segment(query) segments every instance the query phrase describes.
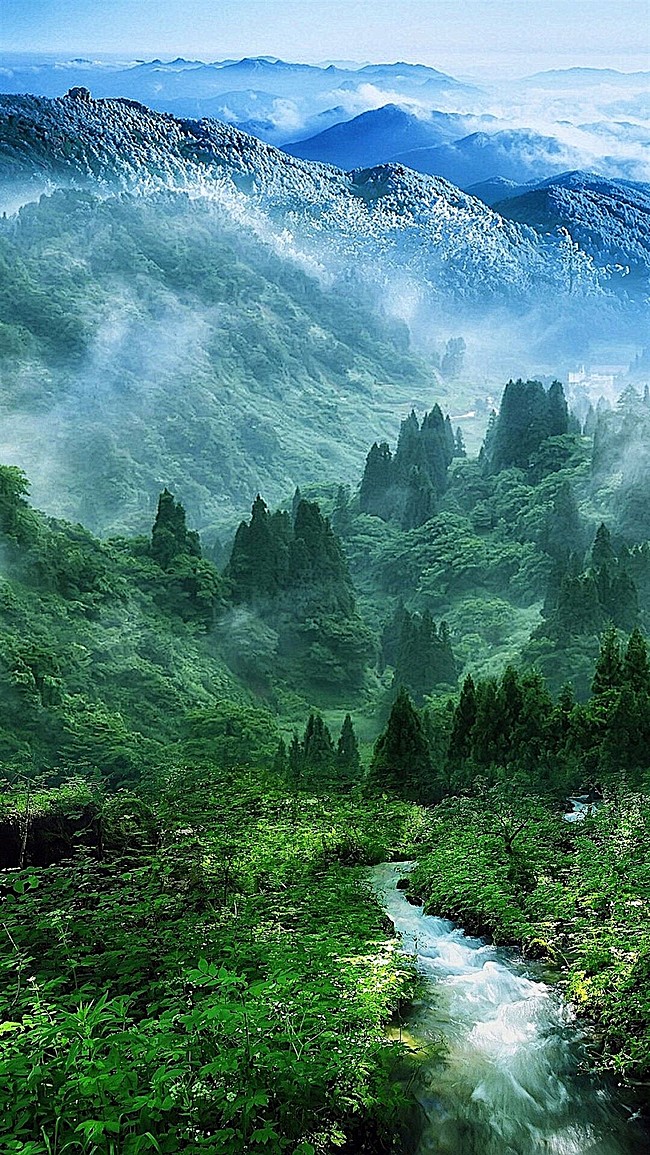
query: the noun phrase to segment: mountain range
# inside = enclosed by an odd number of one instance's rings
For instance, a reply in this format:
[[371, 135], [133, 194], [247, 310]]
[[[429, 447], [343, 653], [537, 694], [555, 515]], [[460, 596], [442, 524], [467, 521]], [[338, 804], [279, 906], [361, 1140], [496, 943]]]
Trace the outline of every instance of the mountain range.
[[[584, 357], [592, 339], [634, 342], [642, 325], [645, 290], [624, 273], [599, 270], [600, 232], [613, 229], [615, 194], [568, 183], [564, 193], [582, 220], [589, 192], [592, 227], [580, 245], [550, 219], [513, 219], [441, 180], [393, 163], [348, 171], [295, 158], [225, 123], [174, 118], [128, 99], [96, 100], [83, 91], [58, 99], [11, 95], [0, 98], [0, 188], [7, 217], [0, 222], [1, 265], [0, 394], [3, 416], [1, 458], [24, 467], [33, 480], [35, 502], [102, 532], [138, 531], [150, 517], [157, 493], [165, 483], [177, 492], [208, 539], [237, 521], [258, 489], [271, 501], [285, 500], [298, 482], [354, 479], [373, 440], [394, 437], [399, 419], [414, 405], [423, 410], [441, 398], [462, 414], [497, 381], [541, 365], [552, 373], [560, 360]], [[627, 188], [627, 229], [645, 246], [643, 190]], [[462, 334], [468, 349], [467, 368], [445, 378], [445, 344]], [[66, 505], [52, 509], [53, 491]]]
[[[549, 155], [550, 165], [545, 167], [549, 144], [543, 144], [536, 164], [512, 179], [541, 179], [570, 168], [596, 169], [611, 178], [649, 179], [647, 75], [616, 73], [611, 70], [561, 70], [519, 80], [467, 83], [429, 66], [400, 63], [307, 65], [265, 56], [212, 62], [185, 59], [138, 61], [76, 59], [0, 54], [0, 91], [59, 97], [71, 87], [85, 85], [98, 97], [126, 97], [180, 117], [211, 117], [232, 123], [277, 146], [289, 145], [291, 153], [349, 168], [387, 162], [418, 148], [436, 148], [479, 132], [523, 132], [554, 140], [564, 159]], [[408, 164], [448, 177], [465, 187], [473, 181], [458, 174], [458, 157], [411, 157]], [[408, 130], [390, 121], [382, 138], [379, 122], [354, 123], [358, 116], [380, 110], [395, 105], [415, 119]], [[349, 137], [314, 139], [333, 126], [350, 122]], [[365, 148], [361, 139], [364, 132], [372, 133], [371, 148]], [[488, 174], [488, 178], [508, 175], [497, 170]], [[428, 123], [428, 136], [421, 128]]]

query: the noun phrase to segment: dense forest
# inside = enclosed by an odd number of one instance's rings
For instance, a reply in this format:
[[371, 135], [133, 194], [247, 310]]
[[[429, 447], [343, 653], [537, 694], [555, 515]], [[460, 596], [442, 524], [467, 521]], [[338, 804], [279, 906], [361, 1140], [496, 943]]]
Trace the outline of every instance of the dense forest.
[[[402, 1151], [412, 1106], [404, 1089], [404, 1043], [394, 1025], [419, 984], [367, 881], [367, 866], [389, 859], [418, 859], [409, 890], [427, 909], [544, 962], [590, 1029], [592, 1065], [637, 1084], [650, 1077], [650, 654], [650, 397], [630, 384], [614, 407], [579, 398], [571, 410], [560, 382], [509, 381], [475, 458], [440, 406], [405, 417], [394, 447], [380, 439], [370, 446], [358, 486], [306, 483], [273, 510], [259, 493], [231, 539], [200, 538], [184, 509], [182, 487], [163, 488], [147, 536], [105, 538], [31, 508], [27, 477], [13, 465], [0, 466], [1, 871], [0, 1130], [5, 1151], [19, 1155], [285, 1152], [296, 1155]], [[579, 795], [594, 804], [580, 823], [564, 821], [567, 799]]]

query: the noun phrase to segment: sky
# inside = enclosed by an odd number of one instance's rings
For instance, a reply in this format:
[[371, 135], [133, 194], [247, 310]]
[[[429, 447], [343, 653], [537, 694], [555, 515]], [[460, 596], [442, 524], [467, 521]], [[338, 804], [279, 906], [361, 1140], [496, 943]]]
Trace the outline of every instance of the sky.
[[492, 64], [512, 74], [524, 74], [545, 68], [579, 66], [610, 67], [628, 71], [650, 68], [650, 0], [0, 0], [0, 48], [5, 51], [119, 55], [125, 58], [186, 56], [206, 60], [267, 54], [313, 63], [331, 59], [383, 62], [403, 60], [428, 64], [458, 74], [488, 74]]

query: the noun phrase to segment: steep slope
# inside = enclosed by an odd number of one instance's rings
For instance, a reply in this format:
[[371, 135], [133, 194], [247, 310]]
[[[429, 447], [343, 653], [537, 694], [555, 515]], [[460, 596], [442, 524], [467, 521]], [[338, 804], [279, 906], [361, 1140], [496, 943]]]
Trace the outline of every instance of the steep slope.
[[[412, 354], [405, 320], [435, 348], [461, 332], [488, 332], [488, 352], [475, 355], [484, 382], [490, 358], [532, 349], [553, 372], [559, 349], [582, 350], [591, 333], [617, 335], [638, 324], [635, 311], [615, 300], [592, 260], [559, 237], [549, 237], [504, 218], [449, 184], [392, 164], [347, 172], [295, 159], [220, 122], [179, 120], [126, 100], [95, 101], [82, 94], [55, 100], [12, 96], [0, 98], [0, 185], [7, 205], [22, 196], [22, 211], [0, 222], [0, 400], [3, 416], [0, 458], [23, 466], [33, 480], [36, 504], [102, 531], [141, 530], [164, 483], [174, 489], [202, 531], [219, 532], [239, 519], [259, 489], [271, 503], [285, 498], [299, 482], [353, 479], [371, 442], [394, 434], [399, 417], [415, 403], [425, 410], [441, 391], [437, 371]], [[476, 394], [476, 385], [462, 384], [463, 405]], [[67, 495], [55, 506], [52, 493]]]
[[[272, 234], [285, 256], [299, 249], [312, 269], [315, 258], [330, 273], [380, 291], [385, 300], [397, 275], [414, 299], [460, 300], [485, 306], [486, 302], [547, 299], [546, 286], [563, 284], [565, 257], [561, 245], [542, 244], [534, 231], [503, 219], [478, 200], [464, 194], [444, 180], [427, 178], [396, 164], [344, 173], [329, 167], [295, 159], [221, 122], [179, 120], [125, 100], [98, 101], [69, 97], [58, 100], [6, 96], [0, 98], [0, 178], [5, 186], [33, 181], [38, 192], [48, 180], [102, 191], [127, 190], [147, 195], [158, 189], [193, 192], [217, 200], [239, 224], [253, 225], [268, 241]], [[598, 272], [586, 262], [581, 272], [593, 292], [598, 290]]]
[[567, 229], [584, 250], [592, 254], [599, 265], [609, 264], [629, 266], [631, 277], [641, 282], [647, 279], [650, 268], [650, 185], [621, 181], [609, 181], [595, 174], [574, 171], [551, 179], [534, 188], [498, 201], [495, 207], [504, 217], [530, 226], [542, 233], [549, 233], [561, 227]]
[[0, 226], [1, 307], [0, 350], [1, 460], [21, 465], [32, 478], [35, 503], [106, 532], [141, 531], [151, 519], [159, 489], [166, 483], [184, 500], [201, 530], [233, 526], [259, 490], [275, 503], [307, 480], [353, 478], [379, 429], [392, 430], [396, 422], [395, 404], [427, 403], [436, 374], [410, 353], [405, 327], [378, 317], [343, 294], [329, 291], [255, 237], [237, 229], [213, 202], [177, 196], [97, 198], [85, 192], [60, 191]]

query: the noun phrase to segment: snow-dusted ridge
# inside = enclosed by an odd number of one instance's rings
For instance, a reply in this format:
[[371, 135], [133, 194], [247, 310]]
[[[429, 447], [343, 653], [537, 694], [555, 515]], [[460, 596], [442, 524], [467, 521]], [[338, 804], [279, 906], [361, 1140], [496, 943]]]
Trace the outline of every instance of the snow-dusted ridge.
[[249, 224], [256, 222], [276, 239], [338, 274], [345, 272], [380, 286], [398, 278], [419, 296], [479, 302], [539, 299], [570, 284], [571, 294], [591, 297], [611, 291], [611, 273], [604, 276], [588, 253], [568, 249], [565, 235], [544, 237], [524, 223], [507, 220], [484, 203], [441, 178], [425, 176], [396, 163], [345, 173], [331, 166], [299, 160], [221, 121], [179, 119], [126, 99], [89, 100], [82, 95], [52, 99], [12, 95], [0, 96], [0, 181], [42, 184], [44, 179], [97, 190], [143, 194], [168, 190], [216, 198]]

